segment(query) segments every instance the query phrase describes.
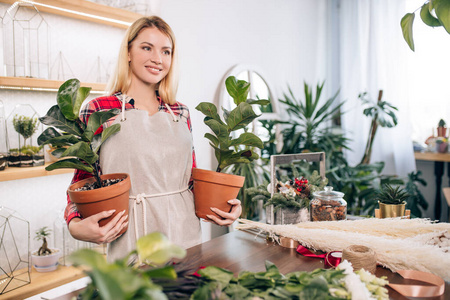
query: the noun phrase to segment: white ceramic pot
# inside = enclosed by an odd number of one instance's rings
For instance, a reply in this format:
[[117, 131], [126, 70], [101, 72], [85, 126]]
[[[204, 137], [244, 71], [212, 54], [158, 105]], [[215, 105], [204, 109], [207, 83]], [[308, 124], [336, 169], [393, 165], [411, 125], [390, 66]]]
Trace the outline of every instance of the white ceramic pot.
[[37, 251], [32, 252], [32, 264], [36, 270], [36, 271], [41, 272], [49, 272], [57, 269], [58, 263], [58, 261], [61, 255], [61, 251], [58, 249], [51, 249], [52, 253], [48, 255], [40, 256], [36, 255]]

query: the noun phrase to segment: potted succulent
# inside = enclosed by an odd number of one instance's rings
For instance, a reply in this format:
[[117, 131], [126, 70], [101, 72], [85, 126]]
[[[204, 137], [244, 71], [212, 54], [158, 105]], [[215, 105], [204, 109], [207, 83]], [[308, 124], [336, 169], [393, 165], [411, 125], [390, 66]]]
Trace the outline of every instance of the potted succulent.
[[438, 122], [437, 132], [437, 136], [440, 137], [446, 137], [446, 129], [447, 131], [446, 123], [443, 119], [439, 119], [441, 120]]
[[[233, 110], [229, 111], [223, 109], [223, 119], [219, 116], [217, 108], [213, 103], [205, 102], [200, 103], [196, 108], [205, 115], [204, 123], [211, 128], [212, 133], [206, 133], [205, 137], [210, 141], [210, 145], [213, 147], [218, 164], [216, 171], [204, 170], [196, 168], [193, 171], [195, 203], [196, 216], [206, 219], [206, 214], [211, 214], [210, 207], [215, 207], [228, 212], [232, 206], [226, 202], [236, 197], [243, 184], [246, 177], [229, 174], [221, 173], [228, 166], [238, 163], [249, 163], [259, 158], [259, 155], [252, 150], [252, 147], [263, 148], [263, 144], [260, 138], [254, 134], [246, 131], [246, 127], [255, 119], [259, 116], [253, 110], [252, 105], [266, 105], [270, 102], [267, 100], [257, 100], [247, 99], [249, 91], [250, 84], [243, 80], [237, 80], [233, 75], [226, 79], [225, 83], [228, 94], [232, 97], [236, 106]], [[240, 130], [243, 132], [237, 136], [232, 134]]]
[[380, 218], [388, 218], [401, 217], [405, 216], [405, 212], [406, 200], [409, 196], [405, 189], [401, 188], [401, 186], [398, 186], [395, 188], [388, 184], [385, 184], [379, 192], [378, 192], [377, 196], [380, 209]]
[[45, 226], [37, 230], [35, 234], [35, 239], [43, 242], [40, 248], [32, 253], [32, 263], [35, 269], [39, 272], [49, 272], [57, 269], [58, 264], [58, 260], [61, 254], [60, 249], [52, 249], [48, 248], [48, 244], [47, 239], [50, 235], [51, 230]]
[[108, 138], [120, 130], [120, 124], [115, 124], [106, 128], [99, 133], [99, 129], [102, 124], [119, 113], [119, 109], [112, 109], [107, 111], [95, 112], [90, 116], [86, 125], [79, 118], [79, 111], [83, 102], [89, 94], [91, 88], [81, 87], [78, 79], [70, 79], [62, 84], [57, 93], [57, 105], [52, 106], [44, 117], [38, 119], [44, 124], [49, 126], [38, 138], [39, 145], [51, 144], [55, 149], [51, 154], [60, 159], [46, 167], [47, 171], [63, 168], [73, 168], [89, 172], [94, 176], [77, 182], [68, 187], [68, 194], [84, 218], [105, 210], [116, 210], [113, 215], [100, 221], [100, 226], [106, 225], [117, 213], [125, 210], [125, 214], [128, 214], [128, 202], [131, 185], [129, 175], [125, 173], [118, 173], [101, 175], [97, 161], [100, 147]]

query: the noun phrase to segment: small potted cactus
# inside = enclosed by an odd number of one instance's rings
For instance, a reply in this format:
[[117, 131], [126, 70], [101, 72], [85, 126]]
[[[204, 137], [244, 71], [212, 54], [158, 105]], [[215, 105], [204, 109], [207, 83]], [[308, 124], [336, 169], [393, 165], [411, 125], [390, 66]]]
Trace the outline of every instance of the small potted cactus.
[[405, 216], [406, 201], [410, 195], [404, 189], [399, 186], [395, 187], [395, 188], [388, 184], [387, 184], [382, 187], [377, 196], [380, 209], [380, 218], [388, 218], [401, 217]]

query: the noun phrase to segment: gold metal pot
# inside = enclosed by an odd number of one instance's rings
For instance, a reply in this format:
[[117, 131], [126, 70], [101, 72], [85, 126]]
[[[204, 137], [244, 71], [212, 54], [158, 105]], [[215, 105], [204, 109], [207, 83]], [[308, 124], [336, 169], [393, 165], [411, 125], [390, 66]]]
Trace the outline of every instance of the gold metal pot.
[[378, 201], [380, 210], [380, 218], [388, 218], [401, 217], [405, 216], [405, 209], [406, 201], [401, 204], [388, 204], [380, 203], [380, 201]]

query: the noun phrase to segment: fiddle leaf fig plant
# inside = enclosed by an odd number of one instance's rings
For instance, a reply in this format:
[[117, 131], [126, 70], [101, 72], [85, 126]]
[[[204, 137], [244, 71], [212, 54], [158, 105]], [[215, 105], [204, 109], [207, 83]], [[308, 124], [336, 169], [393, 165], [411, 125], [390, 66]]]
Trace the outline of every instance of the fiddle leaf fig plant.
[[[263, 148], [263, 144], [260, 138], [254, 134], [246, 131], [248, 125], [259, 116], [253, 110], [252, 105], [266, 105], [270, 103], [269, 100], [259, 100], [247, 99], [250, 87], [250, 83], [243, 80], [237, 80], [233, 75], [226, 79], [225, 83], [228, 94], [232, 97], [236, 107], [230, 111], [222, 108], [223, 112], [223, 119], [219, 116], [217, 108], [213, 103], [205, 102], [200, 103], [196, 108], [205, 115], [204, 122], [207, 126], [211, 128], [212, 133], [206, 133], [205, 137], [210, 141], [210, 145], [214, 148], [216, 158], [218, 162], [217, 172], [221, 172], [225, 167], [239, 163], [249, 163], [254, 160], [259, 158], [259, 155], [252, 150], [252, 147]], [[241, 130], [245, 131], [237, 137], [232, 133]]]
[[85, 171], [92, 174], [96, 179], [96, 188], [102, 187], [98, 162], [98, 153], [102, 144], [111, 136], [120, 130], [120, 124], [115, 124], [106, 128], [99, 133], [99, 129], [102, 124], [119, 113], [120, 109], [113, 109], [106, 111], [99, 111], [91, 114], [86, 125], [80, 120], [79, 115], [80, 109], [83, 102], [89, 95], [91, 88], [85, 87], [80, 87], [80, 81], [77, 79], [69, 79], [60, 86], [57, 95], [57, 104], [53, 106], [48, 110], [47, 114], [39, 119], [43, 124], [49, 126], [38, 138], [38, 143], [41, 147], [46, 144], [51, 144], [55, 149], [51, 154], [58, 158], [63, 158], [53, 163], [46, 167], [47, 171], [64, 168], [73, 168]]

